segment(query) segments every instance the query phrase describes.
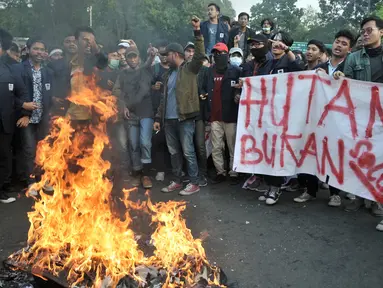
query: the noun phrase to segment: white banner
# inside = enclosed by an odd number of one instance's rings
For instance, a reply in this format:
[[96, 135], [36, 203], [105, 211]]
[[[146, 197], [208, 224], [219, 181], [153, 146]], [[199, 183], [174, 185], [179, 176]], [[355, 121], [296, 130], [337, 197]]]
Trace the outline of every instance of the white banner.
[[327, 75], [308, 71], [303, 72], [243, 78], [244, 82], [239, 111], [234, 165], [233, 169], [239, 172], [283, 176], [288, 176], [300, 173], [317, 175], [319, 179], [325, 182], [328, 175], [330, 185], [362, 197], [383, 202], [383, 106], [382, 101], [383, 85], [375, 83], [357, 81], [348, 79], [333, 80]]

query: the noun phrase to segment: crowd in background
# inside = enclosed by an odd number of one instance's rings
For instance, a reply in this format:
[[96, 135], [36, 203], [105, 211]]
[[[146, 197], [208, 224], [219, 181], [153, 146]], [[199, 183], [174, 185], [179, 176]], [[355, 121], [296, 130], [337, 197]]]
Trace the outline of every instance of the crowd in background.
[[[220, 15], [220, 7], [213, 3], [207, 6], [208, 20], [201, 23], [197, 17], [192, 17], [194, 40], [183, 45], [164, 41], [150, 44], [143, 56], [133, 39], [121, 40], [113, 47], [102, 47], [96, 40], [94, 31], [88, 27], [82, 27], [63, 39], [62, 47], [49, 47], [42, 37], [30, 37], [25, 47], [18, 47], [12, 40], [12, 36], [4, 30], [0, 31], [1, 54], [0, 79], [0, 202], [11, 203], [17, 200], [7, 194], [16, 182], [27, 188], [40, 179], [42, 171], [35, 164], [37, 143], [47, 135], [52, 118], [58, 116], [69, 116], [75, 129], [82, 129], [92, 122], [91, 110], [65, 100], [72, 91], [78, 91], [88, 83], [88, 77], [95, 77], [98, 86], [118, 98], [119, 120], [111, 125], [110, 132], [114, 150], [119, 151], [121, 171], [129, 171], [131, 186], [152, 189], [154, 179], [159, 182], [172, 179], [161, 191], [165, 193], [179, 192], [182, 196], [189, 196], [199, 192], [202, 187], [227, 181], [232, 185], [244, 184], [243, 188], [261, 192], [259, 199], [269, 205], [276, 205], [283, 191], [300, 191], [301, 195], [293, 200], [301, 204], [314, 199], [319, 191], [330, 190], [329, 206], [338, 207], [342, 205], [342, 192], [321, 182], [313, 175], [301, 174], [286, 178], [266, 175], [240, 175], [232, 169], [233, 165], [239, 102], [242, 88], [242, 77], [247, 77], [310, 70], [326, 73], [335, 79], [346, 77], [358, 80], [383, 83], [383, 54], [381, 40], [383, 33], [383, 20], [374, 16], [362, 20], [359, 36], [348, 30], [341, 30], [335, 34], [331, 50], [316, 38], [308, 42], [306, 52], [291, 50], [294, 41], [289, 34], [276, 28], [272, 18], [264, 19], [260, 24], [262, 31], [258, 33], [248, 27], [250, 14], [243, 12], [238, 15], [238, 22]], [[366, 204], [370, 208], [373, 215], [383, 217], [382, 204], [368, 201], [347, 193], [348, 202], [344, 206], [345, 211], [356, 211]], [[53, 187], [46, 183], [43, 191], [53, 192]], [[38, 196], [38, 191], [29, 188], [28, 193], [33, 196]], [[383, 232], [383, 221], [376, 228]]]

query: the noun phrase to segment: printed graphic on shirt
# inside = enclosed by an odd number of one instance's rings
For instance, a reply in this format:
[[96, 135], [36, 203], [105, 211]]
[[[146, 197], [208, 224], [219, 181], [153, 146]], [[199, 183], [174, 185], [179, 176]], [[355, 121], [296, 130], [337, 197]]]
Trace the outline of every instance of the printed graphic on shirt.
[[8, 89], [9, 87], [9, 91], [13, 91], [14, 89], [14, 84], [10, 83], [9, 82]]

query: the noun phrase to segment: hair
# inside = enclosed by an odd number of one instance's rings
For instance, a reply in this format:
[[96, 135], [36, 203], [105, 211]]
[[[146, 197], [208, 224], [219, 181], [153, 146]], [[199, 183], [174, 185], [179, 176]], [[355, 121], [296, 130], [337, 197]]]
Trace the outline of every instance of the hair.
[[250, 19], [250, 15], [249, 14], [245, 12], [241, 12], [238, 16], [238, 19], [242, 17], [243, 16], [247, 16], [248, 21]]
[[10, 45], [12, 46], [9, 48], [10, 51], [16, 53], [20, 53], [20, 49], [18, 45], [14, 42]]
[[330, 57], [332, 56], [332, 49], [328, 47], [326, 47], [326, 52], [325, 52], [329, 58]]
[[276, 35], [280, 34], [282, 39], [281, 42], [282, 42], [289, 47], [293, 46], [294, 40], [290, 35], [290, 34], [284, 31], [279, 31], [271, 37], [272, 39], [270, 40], [274, 40], [276, 36]]
[[33, 45], [33, 44], [38, 43], [42, 43], [44, 46], [46, 50], [47, 48], [47, 46], [44, 40], [42, 40], [42, 37], [32, 37], [34, 38], [29, 38], [27, 41], [26, 45], [29, 50]]
[[1, 47], [3, 50], [7, 50], [11, 47], [13, 38], [11, 34], [5, 30], [4, 29], [0, 29], [0, 43]]
[[229, 16], [226, 16], [224, 15], [220, 17], [222, 21], [225, 21], [229, 23], [229, 26], [231, 24], [231, 20]]
[[263, 27], [264, 24], [267, 20], [269, 22], [271, 26], [271, 30], [275, 29], [274, 28], [274, 22], [269, 18], [266, 18], [262, 19], [261, 23], [261, 27]]
[[379, 29], [383, 29], [383, 21], [380, 17], [376, 16], [370, 16], [365, 18], [364, 18], [361, 23], [360, 28], [364, 28], [363, 27], [366, 23], [371, 21], [375, 21], [376, 25]]
[[95, 35], [95, 34], [94, 30], [91, 27], [85, 26], [81, 27], [78, 27], [75, 32], [74, 35], [76, 40], [78, 40], [80, 36], [81, 33], [90, 33], [94, 35]]
[[233, 21], [231, 24], [232, 29], [234, 27], [239, 26], [239, 22], [237, 21]]
[[221, 11], [220, 7], [218, 5], [214, 3], [210, 3], [207, 7], [209, 7], [214, 6], [216, 10], [220, 13]]
[[165, 47], [170, 43], [166, 40], [160, 40], [156, 42], [155, 45], [156, 48], [163, 47]]
[[355, 44], [357, 39], [351, 31], [347, 30], [340, 30], [340, 31], [336, 33], [335, 38], [336, 39], [340, 37], [344, 37], [348, 39], [349, 39], [350, 45], [350, 47], [353, 47]]
[[308, 42], [307, 47], [310, 45], [314, 45], [318, 47], [320, 51], [320, 52], [325, 53], [326, 53], [326, 46], [323, 44], [324, 43], [320, 41], [315, 39], [313, 39]]
[[306, 62], [306, 57], [304, 53], [300, 50], [293, 50], [292, 52], [296, 55], [300, 55], [302, 58], [302, 60], [305, 64]]

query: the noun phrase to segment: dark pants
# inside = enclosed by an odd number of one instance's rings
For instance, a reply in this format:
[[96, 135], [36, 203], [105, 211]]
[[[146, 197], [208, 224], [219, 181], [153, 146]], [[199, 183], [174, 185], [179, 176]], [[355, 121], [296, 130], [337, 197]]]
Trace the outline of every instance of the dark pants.
[[284, 177], [282, 176], [278, 176], [264, 175], [264, 178], [265, 182], [268, 186], [272, 186], [280, 188], [284, 182]]
[[166, 143], [166, 139], [164, 130], [160, 130], [158, 133], [153, 135], [152, 138], [152, 167], [158, 172], [163, 172], [167, 171], [170, 166], [171, 166], [170, 161], [171, 163], [169, 151]]
[[195, 121], [193, 120], [178, 121], [178, 119], [165, 120], [165, 132], [167, 144], [170, 153], [173, 172], [176, 177], [177, 177], [176, 182], [178, 183], [182, 183], [182, 177], [183, 157], [186, 159], [189, 177], [192, 184], [198, 185], [198, 167], [194, 145]]
[[[41, 171], [38, 171], [38, 169], [35, 169], [35, 163], [37, 144], [40, 140], [44, 139], [45, 135], [44, 127], [41, 122], [38, 124], [30, 124], [26, 127], [20, 129], [22, 147], [21, 145], [22, 152], [23, 158], [24, 156], [23, 163], [24, 175], [26, 179], [28, 184], [33, 184], [37, 180], [31, 176], [32, 174], [36, 174], [35, 177], [39, 178], [41, 175]], [[21, 166], [21, 163], [18, 164]]]
[[0, 119], [0, 194], [2, 190], [5, 183], [9, 180], [12, 170], [12, 142], [13, 134], [9, 134], [5, 132], [3, 128], [2, 122]]
[[194, 141], [197, 154], [198, 162], [199, 172], [201, 176], [207, 176], [207, 156], [205, 140], [205, 124], [203, 120], [197, 120], [196, 123]]
[[309, 174], [298, 174], [298, 181], [301, 188], [307, 188], [307, 193], [314, 197], [316, 197], [316, 196], [318, 189], [318, 179], [316, 176]]

